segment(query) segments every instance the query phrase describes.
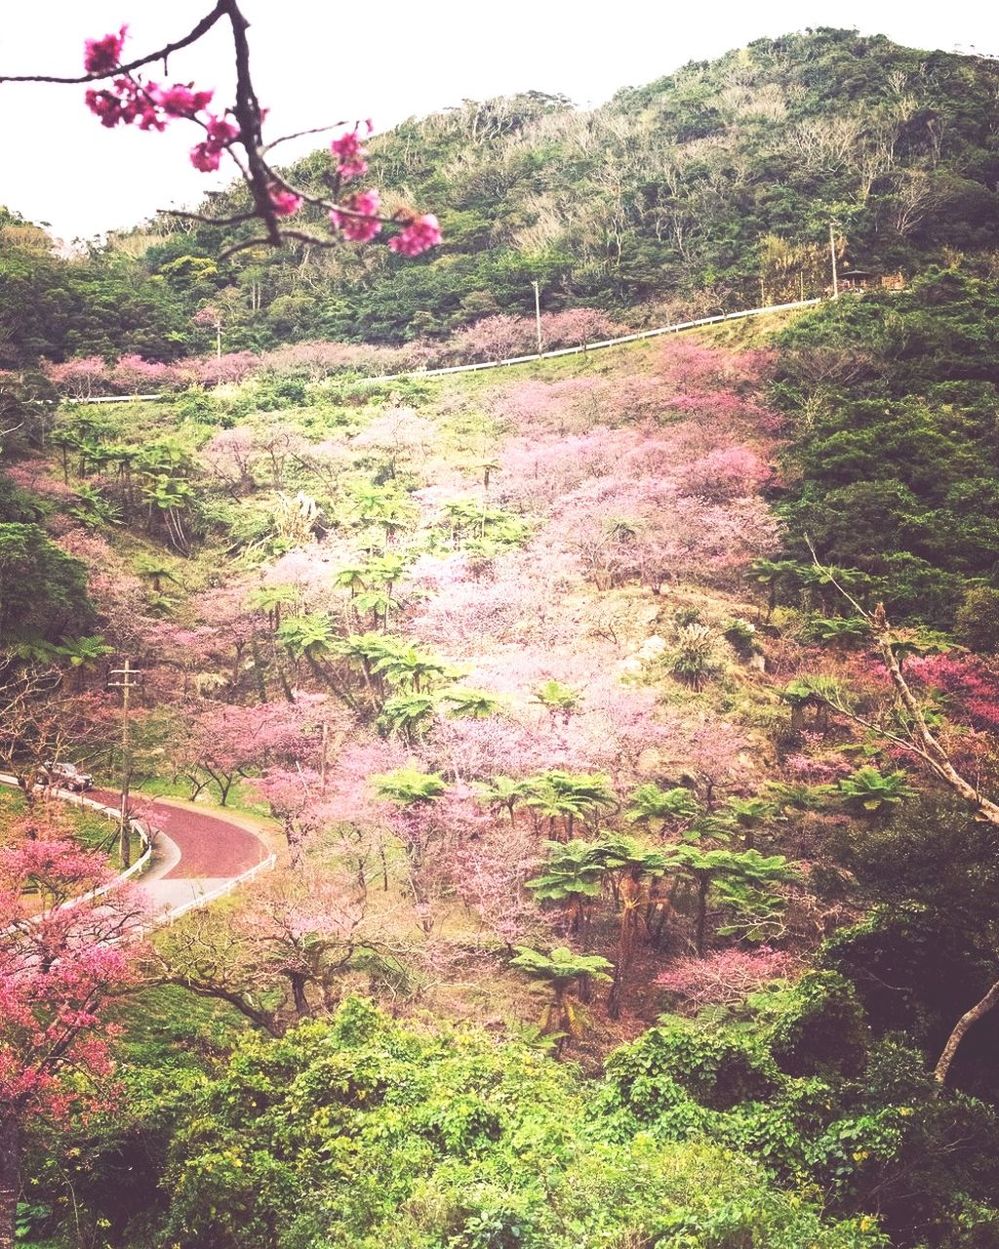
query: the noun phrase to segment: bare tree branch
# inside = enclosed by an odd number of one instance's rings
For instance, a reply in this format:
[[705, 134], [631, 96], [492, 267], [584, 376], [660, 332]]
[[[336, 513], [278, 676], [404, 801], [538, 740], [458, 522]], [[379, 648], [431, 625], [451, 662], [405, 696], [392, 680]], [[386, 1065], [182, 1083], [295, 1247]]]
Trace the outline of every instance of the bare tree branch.
[[[143, 101], [142, 124], [162, 128], [164, 115], [157, 115], [158, 97], [130, 72], [166, 58], [172, 53], [195, 43], [224, 18], [228, 23], [232, 36], [236, 75], [235, 103], [222, 118], [210, 117], [207, 123], [193, 113], [173, 113], [185, 117], [207, 131], [208, 138], [192, 152], [192, 162], [207, 173], [218, 167], [218, 159], [224, 150], [235, 163], [252, 199], [252, 210], [221, 219], [181, 210], [159, 210], [177, 219], [231, 227], [258, 218], [266, 228], [264, 237], [238, 242], [221, 254], [220, 260], [257, 245], [280, 246], [291, 239], [326, 249], [341, 244], [339, 236], [321, 237], [283, 226], [283, 220], [305, 203], [345, 217], [398, 226], [428, 224], [433, 236], [405, 254], [414, 255], [441, 240], [435, 219], [404, 212], [388, 217], [356, 210], [352, 196], [344, 206], [336, 202], [344, 181], [367, 166], [349, 170], [341, 165], [327, 179], [333, 199], [322, 198], [292, 185], [268, 163], [267, 154], [284, 141], [333, 129], [332, 125], [312, 128], [263, 144], [262, 135], [263, 114], [252, 79], [247, 34], [249, 23], [236, 0], [217, 0], [215, 6], [186, 36], [147, 55], [106, 68], [119, 52], [125, 34], [107, 36], [115, 48], [98, 62], [91, 59], [92, 48], [87, 51], [89, 64], [100, 63], [101, 70], [71, 77], [48, 75], [0, 75], [0, 82], [32, 82], [78, 84], [111, 80], [115, 91], [104, 91], [88, 103], [107, 125], [135, 121], [134, 111], [126, 116], [121, 110], [121, 99], [126, 97], [133, 111], [136, 99]], [[377, 229], [362, 238], [335, 218], [347, 239], [371, 242]], [[230, 114], [235, 125], [225, 119]]]
[[[874, 724], [866, 725], [917, 755], [934, 775], [971, 806], [976, 817], [999, 827], [999, 804], [981, 794], [980, 790], [958, 772], [948, 754], [931, 730], [919, 703], [905, 679], [895, 648], [896, 639], [891, 630], [883, 604], [879, 603], [873, 612], [869, 612], [836, 580], [832, 569], [821, 564], [809, 539], [806, 537], [815, 567], [820, 570], [866, 622], [881, 659], [892, 682], [897, 700], [908, 716], [908, 738], [902, 739]], [[831, 703], [832, 707], [860, 723], [866, 723], [846, 710]]]
[[[834, 709], [913, 753], [923, 762], [931, 773], [969, 805], [977, 819], [999, 828], [999, 804], [985, 796], [957, 770], [945, 749], [930, 729], [922, 709], [905, 678], [895, 647], [896, 640], [892, 633], [883, 604], [879, 602], [873, 612], [868, 612], [837, 582], [830, 569], [820, 564], [811, 542], [806, 538], [815, 566], [820, 569], [866, 622], [881, 659], [890, 677], [897, 701], [908, 717], [908, 739], [903, 739], [880, 726], [864, 720], [845, 708], [829, 703]], [[962, 1041], [972, 1026], [999, 1004], [999, 981], [996, 981], [976, 1004], [961, 1016], [950, 1033], [933, 1072], [934, 1078], [940, 1087], [945, 1085], [953, 1060]]]
[[950, 1067], [963, 1038], [973, 1025], [999, 1004], [999, 981], [993, 984], [982, 998], [960, 1018], [950, 1034], [934, 1070], [934, 1078], [941, 1087], [946, 1083]]
[[221, 18], [234, 9], [235, 5], [219, 0], [214, 9], [201, 20], [185, 37], [158, 50], [126, 64], [121, 65], [108, 72], [86, 74], [81, 76], [67, 77], [44, 75], [0, 75], [0, 82], [32, 82], [75, 85], [104, 80], [122, 75], [157, 61], [166, 61], [170, 54], [194, 43], [205, 35]]

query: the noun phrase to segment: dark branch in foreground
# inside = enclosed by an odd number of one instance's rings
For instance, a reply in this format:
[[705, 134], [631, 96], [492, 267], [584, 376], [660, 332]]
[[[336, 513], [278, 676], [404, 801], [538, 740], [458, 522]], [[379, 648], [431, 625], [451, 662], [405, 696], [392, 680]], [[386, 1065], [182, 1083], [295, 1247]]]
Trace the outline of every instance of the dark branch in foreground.
[[214, 9], [204, 18], [183, 38], [167, 45], [155, 52], [115, 68], [112, 73], [93, 73], [72, 77], [64, 77], [45, 75], [0, 75], [0, 82], [32, 82], [56, 84], [77, 85], [98, 81], [129, 72], [161, 60], [166, 62], [170, 54], [191, 45], [201, 38], [224, 16], [237, 6], [220, 0]]

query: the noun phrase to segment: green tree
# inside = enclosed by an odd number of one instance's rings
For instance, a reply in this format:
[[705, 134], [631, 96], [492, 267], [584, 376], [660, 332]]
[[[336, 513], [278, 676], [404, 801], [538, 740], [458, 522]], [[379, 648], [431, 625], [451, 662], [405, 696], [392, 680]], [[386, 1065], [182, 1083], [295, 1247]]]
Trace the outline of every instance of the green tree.
[[566, 947], [557, 947], [547, 955], [528, 947], [517, 947], [518, 953], [510, 962], [550, 988], [553, 996], [542, 1015], [541, 1028], [543, 1035], [556, 1037], [556, 1055], [561, 1053], [568, 1038], [578, 1038], [582, 1031], [581, 1009], [578, 1000], [574, 1000], [571, 990], [591, 981], [610, 980], [608, 973], [611, 963], [601, 956], [575, 954]]
[[68, 556], [52, 543], [37, 525], [19, 523], [0, 523], [0, 636], [6, 644], [14, 639], [34, 636], [54, 643], [78, 633], [95, 622], [95, 612], [87, 596], [85, 568], [79, 561]]
[[847, 805], [860, 813], [870, 816], [884, 816], [893, 807], [914, 796], [916, 792], [911, 786], [905, 773], [898, 771], [884, 773], [872, 766], [865, 766], [856, 770], [851, 776], [842, 778], [838, 783], [838, 789]]
[[388, 773], [372, 775], [371, 781], [378, 795], [402, 804], [416, 803], [421, 804], [430, 803], [445, 793], [446, 785], [440, 776], [430, 773], [424, 773], [412, 768], [401, 768]]
[[560, 823], [567, 839], [572, 838], [576, 820], [584, 819], [598, 811], [613, 809], [618, 805], [607, 777], [602, 774], [576, 774], [553, 769], [531, 778], [529, 794], [525, 800], [525, 805], [531, 807], [540, 819], [546, 821], [550, 835], [554, 837]]
[[594, 843], [574, 839], [566, 843], [546, 842], [548, 857], [539, 875], [525, 882], [525, 887], [531, 890], [538, 902], [553, 902], [561, 904], [567, 908], [570, 920], [570, 930], [586, 947], [588, 926], [593, 900], [601, 895], [605, 865], [600, 856], [594, 853]]

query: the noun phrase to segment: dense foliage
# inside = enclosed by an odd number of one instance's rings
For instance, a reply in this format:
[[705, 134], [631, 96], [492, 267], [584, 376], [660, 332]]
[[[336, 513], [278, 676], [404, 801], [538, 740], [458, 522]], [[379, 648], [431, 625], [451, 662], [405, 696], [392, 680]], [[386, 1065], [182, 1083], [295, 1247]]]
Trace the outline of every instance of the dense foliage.
[[[977, 254], [996, 247], [995, 63], [984, 59], [902, 48], [883, 37], [825, 29], [753, 43], [712, 63], [694, 63], [645, 87], [625, 90], [601, 108], [583, 113], [564, 99], [537, 92], [466, 105], [403, 125], [372, 142], [370, 163], [388, 211], [410, 198], [436, 206], [447, 242], [440, 254], [413, 262], [385, 251], [295, 245], [282, 254], [253, 249], [220, 263], [219, 252], [243, 234], [194, 222], [174, 230], [165, 222], [114, 239], [82, 260], [66, 262], [48, 254], [35, 231], [7, 215], [0, 272], [1, 364], [18, 365], [37, 356], [137, 354], [161, 361], [210, 346], [213, 330], [190, 320], [204, 306], [220, 313], [229, 350], [259, 349], [291, 340], [323, 338], [386, 344], [439, 335], [496, 314], [530, 313], [532, 280], [540, 281], [547, 311], [586, 304], [658, 322], [678, 312], [726, 310], [820, 294], [829, 282], [827, 224], [837, 220], [842, 261], [884, 273], [912, 273], [951, 249]], [[319, 152], [287, 171], [292, 181], [321, 194], [329, 153]], [[246, 209], [242, 188], [215, 198], [206, 213], [220, 216]], [[321, 228], [326, 220], [306, 207], [302, 219]]]
[[[998, 1237], [999, 915], [994, 841], [999, 822], [999, 564], [994, 271], [996, 168], [989, 121], [995, 65], [829, 30], [766, 42], [618, 97], [589, 115], [537, 93], [407, 123], [372, 146], [379, 181], [442, 207], [448, 247], [403, 268], [393, 251], [218, 255], [233, 235], [202, 226], [122, 237], [78, 260], [56, 258], [42, 233], [8, 213], [0, 221], [0, 364], [35, 366], [0, 374], [0, 766], [21, 792], [0, 806], [0, 954], [0, 1237], [43, 1249], [935, 1249], [993, 1249]], [[117, 941], [115, 904], [59, 906], [116, 865], [105, 826], [66, 818], [40, 781], [70, 758], [110, 785], [127, 769], [137, 789], [225, 808], [278, 852], [275, 869], [137, 943]], [[822, 289], [830, 214], [853, 261], [909, 279], [806, 312], [478, 375], [382, 377], [401, 369], [532, 350], [523, 288], [545, 279], [545, 344], [587, 342], [676, 309], [779, 299]], [[118, 693], [106, 678], [138, 660], [126, 753]], [[163, 397], [95, 405], [95, 393], [166, 392]]]
[[802, 539], [807, 533], [824, 561], [860, 570], [872, 578], [871, 595], [884, 597], [891, 611], [949, 629], [965, 602], [967, 623], [984, 649], [994, 649], [997, 639], [987, 622], [987, 592], [999, 588], [999, 400], [994, 366], [999, 350], [999, 309], [994, 282], [951, 269], [926, 272], [904, 292], [868, 293], [862, 300], [844, 299], [803, 317], [780, 336], [780, 361], [776, 382], [778, 399], [793, 415], [795, 436], [787, 454], [788, 477], [782, 511], [789, 525], [792, 552], [808, 558]]
[[[342, 1249], [392, 1245], [394, 1249], [573, 1249], [638, 1243], [676, 1249], [695, 1244], [718, 1249], [874, 1249], [884, 1243], [872, 1218], [837, 1219], [820, 1215], [816, 1206], [781, 1190], [766, 1168], [706, 1139], [696, 1125], [703, 1114], [691, 1100], [687, 1128], [650, 1127], [646, 1115], [634, 1115], [628, 1064], [647, 1067], [638, 1052], [620, 1054], [606, 1088], [589, 1086], [526, 1043], [497, 1042], [471, 1028], [424, 1032], [398, 1026], [355, 998], [328, 1023], [304, 1026], [275, 1043], [248, 1036], [213, 1075], [187, 1080], [185, 1101], [136, 1089], [146, 1116], [121, 1128], [109, 1123], [87, 1145], [91, 1199], [134, 1248], [167, 1242], [189, 1249], [279, 1249], [322, 1245]], [[133, 1193], [99, 1181], [104, 1174], [121, 1179], [115, 1155], [127, 1146], [140, 1157], [163, 1149], [162, 1192]], [[122, 1217], [142, 1199], [146, 1210], [122, 1227]]]

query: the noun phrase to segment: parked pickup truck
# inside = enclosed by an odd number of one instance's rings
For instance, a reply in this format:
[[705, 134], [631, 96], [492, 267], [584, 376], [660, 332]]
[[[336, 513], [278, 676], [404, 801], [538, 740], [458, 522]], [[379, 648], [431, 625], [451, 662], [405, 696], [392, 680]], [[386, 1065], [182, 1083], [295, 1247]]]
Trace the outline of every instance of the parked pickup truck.
[[83, 772], [71, 763], [63, 762], [45, 761], [42, 765], [42, 771], [45, 777], [47, 784], [70, 790], [82, 792], [91, 788], [93, 784], [93, 775]]

